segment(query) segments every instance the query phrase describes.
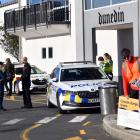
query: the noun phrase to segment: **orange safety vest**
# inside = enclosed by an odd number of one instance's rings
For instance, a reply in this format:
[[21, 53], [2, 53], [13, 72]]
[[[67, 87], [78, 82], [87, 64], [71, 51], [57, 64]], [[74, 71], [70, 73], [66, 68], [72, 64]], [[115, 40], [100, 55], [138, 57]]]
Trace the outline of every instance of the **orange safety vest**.
[[[135, 79], [140, 80], [140, 58], [133, 57], [135, 58], [133, 58], [134, 60], [133, 64], [132, 69], [130, 69], [128, 63], [127, 62], [123, 62], [123, 68], [126, 74], [126, 76], [128, 80], [129, 84], [130, 83], [135, 80]], [[131, 88], [135, 90], [139, 90], [139, 88], [134, 85], [131, 84]]]

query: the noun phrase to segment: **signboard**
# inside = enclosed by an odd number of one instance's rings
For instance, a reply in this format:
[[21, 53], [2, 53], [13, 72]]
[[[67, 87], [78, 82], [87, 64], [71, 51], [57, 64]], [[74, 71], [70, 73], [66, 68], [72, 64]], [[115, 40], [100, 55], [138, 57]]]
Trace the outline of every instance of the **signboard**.
[[123, 126], [125, 127], [132, 128], [138, 130], [140, 130], [140, 117], [139, 100], [137, 99], [127, 98], [123, 96], [120, 96], [119, 99], [118, 110], [118, 114], [117, 125]]

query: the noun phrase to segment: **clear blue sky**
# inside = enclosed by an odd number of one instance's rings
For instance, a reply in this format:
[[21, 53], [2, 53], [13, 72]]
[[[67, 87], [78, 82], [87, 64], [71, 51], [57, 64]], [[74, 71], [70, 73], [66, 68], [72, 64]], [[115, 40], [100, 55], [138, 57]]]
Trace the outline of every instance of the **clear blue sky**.
[[7, 3], [8, 2], [13, 1], [15, 0], [0, 0], [1, 2], [1, 4]]

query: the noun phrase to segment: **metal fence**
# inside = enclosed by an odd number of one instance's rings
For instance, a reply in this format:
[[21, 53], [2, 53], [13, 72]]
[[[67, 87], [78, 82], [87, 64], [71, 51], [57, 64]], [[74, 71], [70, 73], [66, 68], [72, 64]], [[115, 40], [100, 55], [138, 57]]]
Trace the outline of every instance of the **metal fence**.
[[28, 26], [33, 26], [36, 28], [38, 27], [36, 26], [44, 25], [44, 24], [48, 25], [54, 23], [52, 24], [58, 23], [56, 24], [66, 23], [70, 24], [70, 10], [69, 5], [61, 6], [62, 7], [53, 8], [52, 4], [48, 2], [43, 2], [45, 3], [37, 4], [33, 5], [11, 10], [5, 11], [4, 16], [5, 30], [10, 29], [14, 29], [15, 32], [16, 28], [23, 28], [25, 32]]

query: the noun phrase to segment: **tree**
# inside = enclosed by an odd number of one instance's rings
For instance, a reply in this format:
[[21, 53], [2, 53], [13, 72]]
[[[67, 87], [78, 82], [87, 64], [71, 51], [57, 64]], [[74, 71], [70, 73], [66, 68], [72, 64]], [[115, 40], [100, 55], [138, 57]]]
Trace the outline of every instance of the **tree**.
[[0, 37], [1, 35], [0, 40], [0, 44], [3, 50], [7, 53], [8, 53], [19, 61], [19, 37], [14, 35], [10, 35], [9, 33], [5, 32], [4, 33], [4, 28], [0, 26]]

